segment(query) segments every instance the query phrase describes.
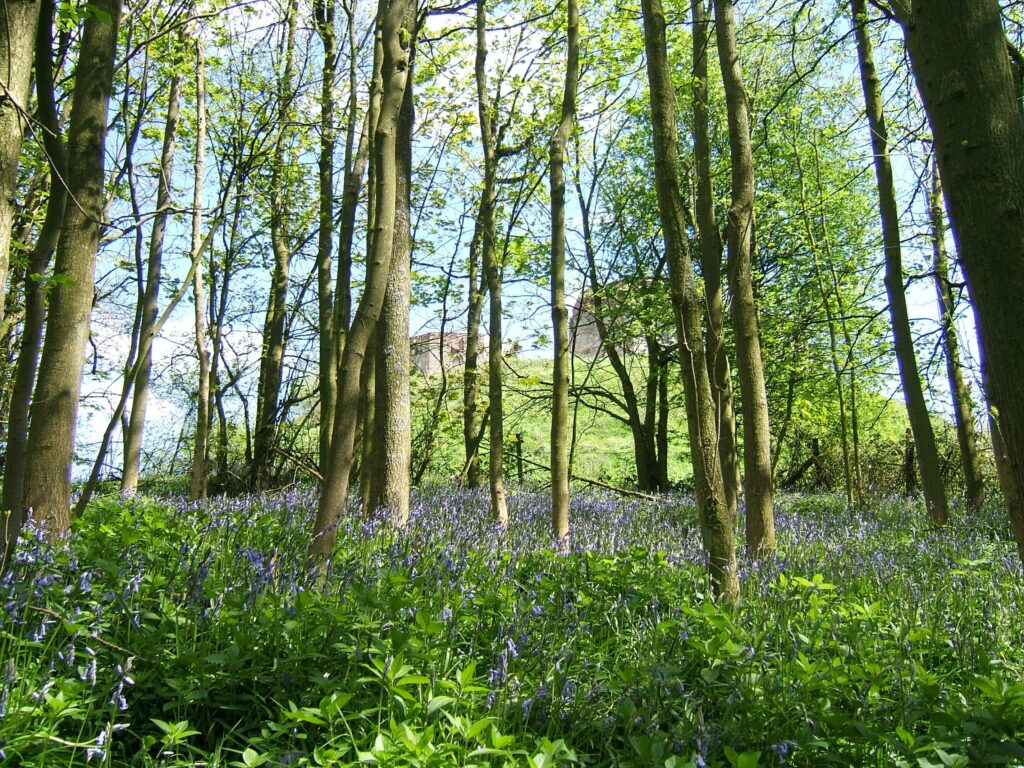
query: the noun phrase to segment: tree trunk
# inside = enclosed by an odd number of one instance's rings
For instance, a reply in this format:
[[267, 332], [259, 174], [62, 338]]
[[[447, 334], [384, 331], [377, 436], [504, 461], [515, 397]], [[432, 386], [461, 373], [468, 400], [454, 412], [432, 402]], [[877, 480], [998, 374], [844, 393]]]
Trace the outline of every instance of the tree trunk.
[[577, 0], [567, 0], [567, 62], [560, 123], [550, 142], [551, 242], [551, 290], [554, 354], [552, 377], [552, 409], [550, 429], [551, 455], [552, 533], [559, 546], [566, 546], [569, 529], [568, 400], [570, 387], [571, 355], [568, 331], [568, 314], [565, 297], [565, 188], [564, 157], [575, 119], [577, 90], [579, 74], [579, 25]]
[[[208, 481], [207, 458], [209, 441], [211, 392], [211, 359], [207, 336], [207, 305], [201, 257], [193, 278], [195, 339], [197, 356], [199, 365], [196, 432], [191, 473], [191, 499], [196, 500], [206, 498]], [[191, 239], [191, 249], [194, 254], [200, 249], [202, 224], [202, 192], [205, 169], [206, 118], [205, 63], [202, 39], [196, 40], [196, 150], [193, 180], [193, 204]]]
[[[410, 367], [409, 318], [411, 294], [410, 273], [412, 252], [411, 211], [412, 137], [415, 117], [412, 81], [415, 51], [410, 43], [408, 69], [409, 83], [405, 89], [399, 118], [396, 147], [397, 179], [394, 224], [393, 252], [381, 316], [378, 325], [375, 432], [379, 448], [379, 460], [374, 469], [378, 476], [377, 492], [379, 508], [385, 511], [394, 526], [403, 527], [407, 524], [410, 512], [411, 452], [412, 422], [410, 396]], [[406, 28], [412, 28], [414, 21], [411, 16], [406, 21]]]
[[319, 383], [320, 405], [318, 464], [322, 468], [326, 465], [335, 408], [337, 365], [335, 355], [337, 349], [336, 342], [334, 298], [332, 288], [332, 268], [334, 225], [334, 177], [335, 127], [334, 121], [337, 50], [334, 0], [314, 0], [313, 7], [314, 22], [323, 47], [323, 61], [321, 72], [319, 181], [319, 208], [317, 254], [317, 277], [319, 352]]
[[12, 226], [14, 221], [17, 175], [24, 132], [28, 122], [28, 100], [41, 3], [37, 0], [5, 0], [0, 5], [0, 85], [3, 89], [0, 98], [0, 328], [4, 319], [4, 303], [2, 299], [6, 294]]
[[[183, 65], [181, 49], [185, 46], [185, 34], [183, 30], [172, 46], [176, 49], [172, 56], [172, 71], [165, 122], [156, 200], [156, 213], [151, 231], [139, 337], [146, 338], [150, 333], [157, 319], [162, 271], [163, 241], [172, 198], [171, 184], [179, 115]], [[130, 497], [135, 495], [139, 481], [142, 447], [152, 368], [152, 345], [143, 357], [133, 385], [133, 395], [128, 428], [125, 433], [124, 464], [121, 485], [121, 494]]]
[[776, 549], [774, 522], [769, 416], [752, 276], [754, 210], [754, 173], [747, 102], [737, 47], [733, 4], [732, 0], [714, 0], [718, 51], [727, 100], [732, 174], [732, 195], [728, 227], [728, 268], [732, 305], [732, 315], [742, 395], [747, 551], [748, 557], [757, 558]]
[[686, 232], [683, 206], [676, 169], [678, 156], [674, 110], [674, 94], [667, 57], [664, 14], [660, 0], [643, 0], [644, 37], [650, 90], [654, 144], [656, 186], [665, 250], [670, 268], [671, 288], [686, 396], [689, 440], [703, 543], [709, 557], [709, 571], [714, 594], [725, 604], [739, 601], [739, 585], [733, 534], [735, 518], [730, 516], [725, 500], [721, 466], [717, 449], [718, 420], [710, 383], [701, 329], [701, 315]]
[[898, 210], [892, 169], [888, 151], [888, 139], [884, 116], [881, 89], [873, 59], [872, 45], [866, 25], [865, 0], [850, 0], [868, 122], [870, 128], [879, 196], [879, 205], [885, 254], [885, 282], [889, 303], [897, 361], [908, 415], [913, 433], [926, 507], [933, 524], [943, 527], [948, 521], [947, 503], [935, 439], [919, 375], [904, 287]]
[[479, 458], [479, 413], [478, 409], [479, 387], [479, 372], [478, 368], [480, 324], [484, 299], [486, 295], [486, 281], [479, 276], [480, 258], [480, 247], [482, 236], [481, 217], [478, 213], [468, 257], [468, 297], [466, 343], [464, 357], [463, 388], [463, 438], [465, 457], [465, 484], [467, 488], [476, 489], [481, 487], [482, 481]]
[[737, 452], [737, 440], [731, 367], [726, 349], [721, 273], [723, 250], [715, 212], [714, 193], [711, 176], [711, 150], [709, 136], [708, 72], [707, 52], [711, 42], [705, 0], [691, 0], [693, 31], [693, 128], [694, 158], [697, 172], [696, 195], [696, 225], [704, 286], [707, 318], [707, 351], [709, 374], [719, 420], [718, 450], [722, 468], [726, 502], [731, 515], [736, 516], [740, 483], [740, 473]]
[[30, 509], [51, 540], [61, 537], [69, 527], [70, 476], [73, 459], [75, 428], [94, 289], [94, 269], [105, 205], [104, 186], [105, 137], [121, 8], [120, 0], [95, 0], [96, 12], [85, 21], [69, 123], [67, 182], [69, 196], [77, 203], [66, 207], [54, 270], [71, 279], [52, 288], [45, 336], [26, 452], [26, 472], [23, 508]]
[[270, 196], [270, 236], [274, 264], [264, 328], [251, 475], [251, 486], [257, 491], [267, 489], [272, 482], [273, 447], [277, 434], [279, 400], [284, 371], [284, 357], [287, 340], [286, 326], [289, 271], [292, 254], [288, 236], [288, 198], [286, 165], [287, 143], [293, 129], [291, 125], [292, 105], [295, 95], [293, 80], [295, 42], [298, 18], [297, 0], [290, 0], [287, 9], [287, 27], [283, 64], [278, 91], [277, 133], [271, 161]]
[[984, 499], [984, 486], [979, 453], [976, 442], [974, 410], [969, 386], [964, 376], [960, 360], [959, 345], [955, 324], [955, 302], [949, 279], [949, 262], [945, 242], [945, 226], [941, 184], [937, 166], [932, 167], [932, 188], [930, 198], [930, 210], [932, 233], [934, 279], [941, 317], [941, 330], [958, 442], [965, 482], [965, 495], [969, 508], [976, 512], [980, 510]]
[[63, 181], [67, 162], [54, 95], [52, 34], [55, 0], [42, 0], [35, 49], [35, 63], [38, 119], [43, 128], [42, 135], [50, 166], [49, 183], [50, 189], [44, 221], [29, 260], [28, 275], [25, 281], [25, 313], [10, 405], [0, 511], [3, 516], [2, 535], [0, 539], [0, 575], [3, 572], [23, 523], [23, 495], [30, 408], [42, 340], [46, 309], [45, 283], [41, 276], [45, 274], [59, 239], [67, 195]]
[[[359, 377], [370, 339], [380, 314], [392, 258], [398, 169], [396, 153], [397, 128], [408, 75], [410, 34], [402, 25], [412, 4], [409, 0], [379, 0], [377, 21], [382, 43], [382, 91], [373, 144], [373, 160], [375, 168], [375, 207], [373, 247], [367, 259], [364, 289], [341, 359], [338, 396], [340, 403], [355, 403], [359, 393]], [[344, 407], [339, 409], [334, 422], [331, 449], [309, 551], [311, 567], [319, 569], [325, 565], [336, 541], [338, 519], [347, 509], [350, 474], [354, 459], [357, 408]]]
[[490, 449], [489, 454], [489, 485], [491, 497], [491, 514], [496, 523], [503, 526], [508, 523], [503, 470], [504, 437], [502, 375], [502, 274], [497, 260], [495, 222], [497, 171], [497, 155], [493, 133], [490, 99], [488, 91], [486, 67], [486, 0], [477, 0], [477, 40], [475, 70], [482, 149], [484, 158], [484, 188], [480, 211], [482, 261], [489, 294], [489, 327], [488, 360]]

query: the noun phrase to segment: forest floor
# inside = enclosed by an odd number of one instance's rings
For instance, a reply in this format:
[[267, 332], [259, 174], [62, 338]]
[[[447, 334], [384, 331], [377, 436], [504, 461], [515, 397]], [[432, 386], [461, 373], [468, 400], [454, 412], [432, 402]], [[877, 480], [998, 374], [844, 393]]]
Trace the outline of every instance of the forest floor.
[[510, 495], [510, 528], [501, 532], [488, 522], [485, 496], [439, 488], [418, 493], [409, 530], [399, 534], [373, 518], [344, 521], [327, 579], [313, 586], [303, 576], [315, 494], [306, 490], [193, 504], [145, 498], [96, 500], [65, 543], [53, 550], [28, 534], [0, 591], [0, 753], [11, 766], [350, 766], [658, 766], [1024, 766], [1024, 585], [1003, 511], [994, 508], [939, 532], [928, 528], [918, 504], [878, 498], [869, 509], [852, 513], [833, 497], [784, 497], [778, 505], [779, 555], [759, 564], [742, 563], [743, 601], [735, 610], [717, 607], [708, 594], [693, 505], [683, 496], [654, 503], [583, 494], [574, 499], [572, 545], [566, 554], [553, 547], [548, 534], [549, 498], [529, 491]]

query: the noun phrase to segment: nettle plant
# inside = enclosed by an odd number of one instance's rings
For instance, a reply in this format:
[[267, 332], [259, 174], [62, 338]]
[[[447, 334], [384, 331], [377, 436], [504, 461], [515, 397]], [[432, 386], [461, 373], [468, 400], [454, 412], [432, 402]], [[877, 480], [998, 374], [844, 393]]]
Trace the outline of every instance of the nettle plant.
[[528, 766], [1015, 765], [1024, 761], [1024, 690], [1018, 651], [1024, 641], [1022, 591], [1009, 533], [993, 509], [973, 529], [937, 532], [910, 524], [920, 514], [896, 499], [868, 514], [852, 513], [827, 498], [790, 498], [779, 508], [780, 556], [742, 569], [743, 601], [737, 609], [722, 609], [711, 600], [691, 502], [683, 496], [652, 504], [585, 495], [574, 499], [571, 547], [564, 553], [549, 540], [547, 496], [512, 494], [508, 529], [493, 527], [483, 495], [437, 488], [420, 492], [408, 530], [397, 532], [373, 516], [346, 519], [326, 577], [315, 584], [305, 577], [307, 538], [316, 495], [306, 490], [196, 504], [101, 498], [56, 549], [34, 532], [26, 537], [0, 587], [4, 609], [0, 631], [0, 749], [11, 765], [291, 765]]

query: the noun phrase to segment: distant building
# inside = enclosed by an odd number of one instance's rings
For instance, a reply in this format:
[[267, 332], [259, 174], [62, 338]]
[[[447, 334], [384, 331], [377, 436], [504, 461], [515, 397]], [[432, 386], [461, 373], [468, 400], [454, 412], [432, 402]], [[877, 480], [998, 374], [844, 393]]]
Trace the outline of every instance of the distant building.
[[[430, 376], [440, 374], [442, 369], [447, 370], [464, 366], [466, 350], [467, 334], [463, 332], [426, 332], [410, 338], [410, 347], [412, 363], [423, 375]], [[478, 342], [478, 355], [481, 366], [486, 366], [489, 338], [487, 334], [480, 334]], [[505, 356], [514, 357], [520, 352], [520, 344], [510, 340], [505, 342], [503, 352]]]
[[[620, 352], [640, 353], [646, 351], [646, 336], [638, 320], [625, 313], [636, 311], [627, 307], [623, 301], [634, 287], [624, 280], [604, 287], [601, 292], [603, 314], [611, 332], [623, 340], [616, 345]], [[588, 288], [574, 301], [569, 325], [570, 345], [574, 355], [586, 359], [594, 359], [604, 354], [603, 346], [596, 317], [593, 312], [593, 294]], [[674, 325], [670, 314], [664, 317], [660, 313], [656, 337], [666, 346], [672, 345], [674, 338]]]

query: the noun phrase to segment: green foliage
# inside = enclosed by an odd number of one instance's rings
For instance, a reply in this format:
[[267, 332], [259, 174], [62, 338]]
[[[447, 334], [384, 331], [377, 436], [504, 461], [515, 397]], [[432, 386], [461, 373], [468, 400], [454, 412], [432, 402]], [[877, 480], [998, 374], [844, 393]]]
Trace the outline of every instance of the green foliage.
[[499, 536], [489, 525], [484, 497], [438, 490], [417, 499], [411, 530], [399, 535], [376, 520], [346, 520], [327, 580], [315, 589], [304, 579], [306, 538], [315, 497], [304, 493], [176, 506], [147, 500], [101, 500], [91, 507], [66, 545], [55, 551], [29, 536], [0, 592], [6, 607], [0, 626], [0, 747], [12, 765], [207, 765], [570, 766], [1013, 766], [1024, 761], [1024, 687], [1019, 652], [1024, 633], [1019, 601], [1024, 596], [1008, 530], [994, 509], [959, 533], [917, 530], [907, 505], [895, 501], [859, 518], [828, 497], [794, 497], [779, 509], [781, 557], [754, 568], [744, 564], [742, 606], [724, 610], [710, 602], [691, 508], [677, 501], [652, 506], [583, 497], [573, 502], [574, 542], [570, 555], [545, 548], [548, 498], [513, 494], [511, 528]]

